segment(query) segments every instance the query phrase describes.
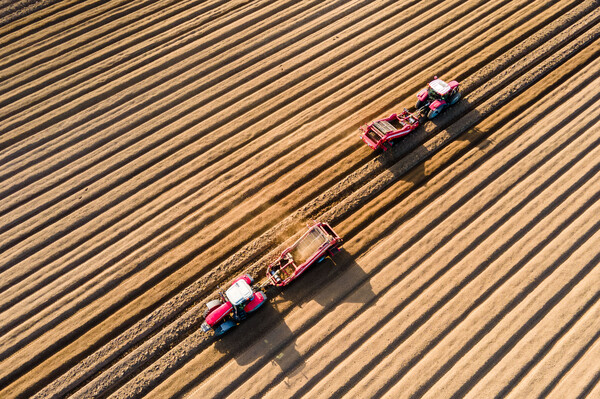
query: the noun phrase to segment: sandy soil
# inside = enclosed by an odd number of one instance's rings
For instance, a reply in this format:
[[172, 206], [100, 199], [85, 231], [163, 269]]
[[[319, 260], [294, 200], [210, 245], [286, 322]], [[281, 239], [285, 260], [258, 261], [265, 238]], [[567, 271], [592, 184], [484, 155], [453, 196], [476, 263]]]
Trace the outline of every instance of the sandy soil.
[[[0, 396], [5, 397], [410, 397], [594, 397], [600, 389], [599, 229], [600, 83], [600, 9], [598, 1], [453, 0], [375, 1], [162, 0], [156, 1], [38, 1], [0, 2], [0, 193]], [[219, 341], [199, 331], [204, 303], [222, 286], [243, 271], [262, 278], [267, 263], [313, 218], [329, 222], [345, 240], [343, 253], [313, 268], [286, 289], [268, 289], [270, 304]], [[373, 152], [357, 137], [360, 124], [414, 105], [416, 92], [434, 75], [460, 81], [463, 100], [383, 153]]]

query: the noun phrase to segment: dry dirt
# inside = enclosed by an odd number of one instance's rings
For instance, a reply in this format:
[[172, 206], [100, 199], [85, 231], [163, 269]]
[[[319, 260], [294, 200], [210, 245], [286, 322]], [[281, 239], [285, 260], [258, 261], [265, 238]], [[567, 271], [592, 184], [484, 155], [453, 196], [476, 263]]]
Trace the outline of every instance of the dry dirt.
[[[600, 58], [600, 0], [415, 0], [409, 1], [127, 0], [0, 1], [0, 398], [94, 397], [383, 398], [600, 397]], [[316, 266], [284, 290], [268, 289], [269, 304], [219, 341], [200, 331], [203, 305], [217, 289], [245, 270], [260, 279], [270, 259], [313, 218], [329, 222], [345, 240], [343, 252]], [[414, 105], [416, 92], [434, 75], [461, 82], [462, 101], [395, 144], [391, 151], [373, 152], [357, 137], [360, 124]]]

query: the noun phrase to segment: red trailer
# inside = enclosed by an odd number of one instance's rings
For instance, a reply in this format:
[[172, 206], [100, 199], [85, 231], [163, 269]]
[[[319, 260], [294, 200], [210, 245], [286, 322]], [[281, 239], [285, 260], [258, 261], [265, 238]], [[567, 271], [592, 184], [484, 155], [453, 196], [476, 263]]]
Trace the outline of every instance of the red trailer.
[[333, 256], [341, 248], [342, 240], [327, 223], [315, 222], [296, 242], [282, 252], [278, 259], [267, 267], [267, 275], [269, 283], [276, 286], [284, 286], [288, 284], [305, 271], [309, 266], [320, 262], [328, 256]]
[[416, 129], [419, 125], [419, 119], [417, 115], [411, 113], [405, 108], [401, 114], [393, 114], [384, 119], [378, 120], [366, 125], [360, 127], [361, 132], [360, 137], [366, 144], [374, 150], [381, 148], [385, 151], [391, 146], [390, 141], [406, 135]]

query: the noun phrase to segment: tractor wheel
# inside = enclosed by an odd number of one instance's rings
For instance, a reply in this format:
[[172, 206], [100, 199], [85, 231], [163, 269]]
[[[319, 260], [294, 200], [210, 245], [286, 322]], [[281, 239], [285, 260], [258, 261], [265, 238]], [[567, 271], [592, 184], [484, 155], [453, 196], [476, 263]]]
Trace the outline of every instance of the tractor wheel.
[[427, 116], [430, 120], [436, 117], [441, 112], [441, 108], [438, 108], [430, 110]]
[[416, 108], [417, 110], [424, 106], [425, 104], [425, 102], [418, 100], [417, 99]]
[[456, 92], [450, 99], [449, 104], [452, 105], [456, 103], [460, 100], [461, 96], [461, 94], [460, 92]]
[[219, 337], [223, 335], [237, 325], [236, 323], [230, 320], [228, 320], [217, 326], [214, 330], [214, 335], [215, 337]]

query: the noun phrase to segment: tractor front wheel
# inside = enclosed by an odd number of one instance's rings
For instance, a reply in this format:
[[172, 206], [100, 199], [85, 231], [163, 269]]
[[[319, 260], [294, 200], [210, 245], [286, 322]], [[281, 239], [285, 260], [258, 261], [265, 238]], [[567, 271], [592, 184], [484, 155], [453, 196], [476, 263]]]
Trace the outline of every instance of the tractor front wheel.
[[441, 111], [441, 107], [439, 108], [433, 109], [429, 111], [428, 115], [427, 115], [430, 120], [436, 117]]
[[450, 99], [449, 104], [452, 105], [456, 103], [460, 100], [461, 96], [461, 94], [460, 92], [456, 92]]

